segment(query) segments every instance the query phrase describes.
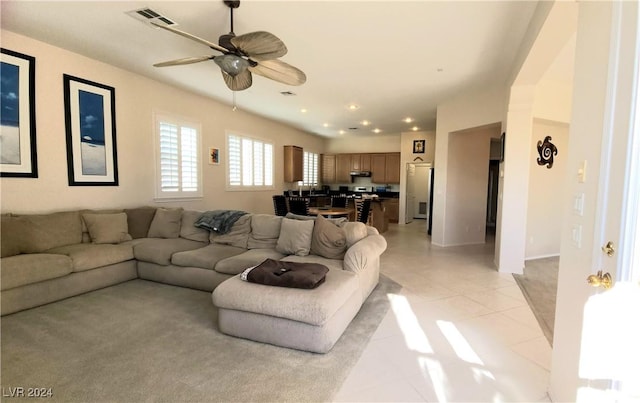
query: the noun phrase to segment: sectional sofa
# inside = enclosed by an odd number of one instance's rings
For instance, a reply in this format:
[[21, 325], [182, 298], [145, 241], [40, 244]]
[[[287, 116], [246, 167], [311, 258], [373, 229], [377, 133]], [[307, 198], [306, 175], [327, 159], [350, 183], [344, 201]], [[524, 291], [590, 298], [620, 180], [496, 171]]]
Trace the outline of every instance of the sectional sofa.
[[[171, 208], [140, 207], [130, 209], [65, 211], [46, 214], [2, 214], [0, 277], [1, 314], [5, 315], [138, 278], [206, 291], [219, 290], [213, 294], [213, 302], [219, 309], [219, 330], [231, 335], [314, 352], [326, 352], [332, 347], [378, 282], [380, 256], [386, 248], [386, 242], [376, 229], [359, 223], [295, 216], [282, 217], [266, 214], [245, 214], [235, 221], [228, 232], [220, 234], [195, 226], [203, 212]], [[249, 283], [240, 279], [241, 272], [268, 259], [321, 263], [329, 268], [325, 283], [313, 290], [290, 289]], [[263, 332], [274, 327], [281, 330]]]

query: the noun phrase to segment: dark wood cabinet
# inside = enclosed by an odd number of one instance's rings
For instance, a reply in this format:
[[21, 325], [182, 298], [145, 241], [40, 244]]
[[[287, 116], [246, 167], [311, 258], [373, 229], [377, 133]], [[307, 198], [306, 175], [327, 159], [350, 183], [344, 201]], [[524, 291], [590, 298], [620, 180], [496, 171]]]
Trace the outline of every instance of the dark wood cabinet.
[[351, 183], [351, 174], [350, 176], [351, 168], [351, 154], [336, 154], [336, 183]]
[[321, 158], [321, 182], [324, 184], [331, 184], [336, 183], [336, 155], [330, 155], [324, 154]]
[[399, 223], [399, 199], [393, 198], [395, 199], [385, 199], [383, 202], [386, 211], [386, 215], [390, 223]]
[[386, 153], [385, 170], [386, 183], [393, 184], [400, 184], [400, 153], [391, 153], [387, 154]]
[[290, 145], [285, 145], [284, 148], [284, 182], [295, 182], [303, 180], [303, 150], [301, 147]]

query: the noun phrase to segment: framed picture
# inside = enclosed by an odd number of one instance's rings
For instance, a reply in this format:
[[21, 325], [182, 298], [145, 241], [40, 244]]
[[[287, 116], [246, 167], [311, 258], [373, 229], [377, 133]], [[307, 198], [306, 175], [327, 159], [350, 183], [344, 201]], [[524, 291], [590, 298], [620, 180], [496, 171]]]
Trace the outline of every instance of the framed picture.
[[2, 48], [0, 63], [0, 93], [1, 97], [0, 118], [0, 177], [19, 177], [38, 178], [37, 165], [36, 130], [35, 113], [35, 58], [30, 56]]
[[220, 153], [219, 148], [214, 148], [210, 147], [209, 150], [209, 164], [216, 165], [220, 164], [219, 156], [220, 158]]
[[413, 153], [425, 153], [425, 140], [414, 140], [413, 143]]
[[63, 77], [68, 175], [69, 186], [118, 186], [118, 180], [115, 113], [115, 88], [65, 74]]

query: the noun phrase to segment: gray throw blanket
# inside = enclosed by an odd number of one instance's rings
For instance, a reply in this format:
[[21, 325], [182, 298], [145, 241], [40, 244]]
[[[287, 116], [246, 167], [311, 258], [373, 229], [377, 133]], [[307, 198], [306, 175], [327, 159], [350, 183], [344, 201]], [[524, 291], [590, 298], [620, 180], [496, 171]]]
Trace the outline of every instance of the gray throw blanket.
[[194, 224], [195, 227], [206, 229], [220, 234], [224, 234], [228, 232], [239, 218], [248, 213], [244, 211], [232, 210], [215, 210], [213, 211], [208, 211], [203, 213]]

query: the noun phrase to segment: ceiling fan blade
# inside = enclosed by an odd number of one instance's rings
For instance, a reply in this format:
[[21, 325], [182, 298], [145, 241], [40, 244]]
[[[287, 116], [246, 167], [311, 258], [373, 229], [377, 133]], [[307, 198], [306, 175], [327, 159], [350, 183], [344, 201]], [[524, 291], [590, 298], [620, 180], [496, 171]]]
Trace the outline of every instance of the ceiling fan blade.
[[224, 53], [230, 52], [225, 48], [217, 44], [198, 37], [196, 36], [180, 30], [151, 21], [151, 24], [155, 26], [166, 30], [195, 41], [210, 47], [214, 49]]
[[244, 90], [248, 88], [252, 85], [252, 75], [250, 71], [246, 70], [242, 72], [235, 76], [231, 76], [223, 70], [221, 70], [224, 80], [229, 89], [233, 91], [239, 91]]
[[153, 67], [163, 67], [189, 64], [196, 63], [208, 60], [213, 59], [213, 56], [201, 56], [199, 57], [190, 57], [173, 60], [154, 64]]
[[233, 37], [230, 41], [234, 47], [252, 59], [256, 61], [275, 59], [283, 56], [287, 53], [287, 49], [284, 43], [276, 36], [266, 31], [257, 31]]
[[280, 60], [275, 59], [273, 60], [268, 60], [260, 61], [255, 67], [249, 67], [249, 70], [254, 73], [279, 82], [290, 85], [300, 85], [306, 82], [306, 75], [300, 70]]

